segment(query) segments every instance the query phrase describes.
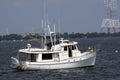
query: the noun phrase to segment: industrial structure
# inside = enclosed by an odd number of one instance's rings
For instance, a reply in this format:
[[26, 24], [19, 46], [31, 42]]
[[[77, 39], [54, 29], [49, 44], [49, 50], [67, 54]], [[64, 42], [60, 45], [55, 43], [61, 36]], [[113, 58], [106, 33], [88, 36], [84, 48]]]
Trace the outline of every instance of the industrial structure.
[[[120, 28], [119, 16], [118, 16], [118, 5], [117, 4], [118, 4], [118, 1], [117, 0], [104, 0], [104, 8], [105, 8], [105, 11], [104, 11], [104, 18], [103, 18], [102, 25], [101, 25], [101, 32], [106, 31], [107, 30], [108, 33], [114, 33], [118, 31], [118, 29]], [[107, 29], [105, 30], [105, 29]]]

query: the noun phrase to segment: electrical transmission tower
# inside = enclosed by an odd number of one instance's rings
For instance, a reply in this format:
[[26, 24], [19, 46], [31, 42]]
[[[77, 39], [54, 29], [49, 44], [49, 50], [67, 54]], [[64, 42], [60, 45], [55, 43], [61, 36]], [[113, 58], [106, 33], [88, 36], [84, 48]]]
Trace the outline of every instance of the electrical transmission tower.
[[101, 32], [103, 32], [103, 29], [107, 29], [107, 31], [108, 33], [113, 32], [113, 33], [117, 32], [117, 29], [120, 28], [120, 24], [118, 15], [118, 11], [117, 0], [104, 0], [104, 5], [105, 9], [104, 18], [102, 22], [101, 28]]

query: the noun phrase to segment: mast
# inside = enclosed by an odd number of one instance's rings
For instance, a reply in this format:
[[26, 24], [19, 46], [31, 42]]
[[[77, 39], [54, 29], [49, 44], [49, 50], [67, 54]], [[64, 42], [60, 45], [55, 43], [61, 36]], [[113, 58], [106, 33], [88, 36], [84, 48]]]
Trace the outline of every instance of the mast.
[[49, 32], [50, 34], [50, 38], [52, 46], [53, 46], [53, 42], [52, 35], [53, 33], [50, 29], [50, 25], [48, 25]]
[[44, 11], [43, 10], [44, 14], [42, 22], [43, 35], [44, 35], [42, 39], [43, 41], [43, 49], [46, 49], [47, 37], [48, 33], [50, 37], [50, 41], [53, 47], [54, 44], [55, 45], [56, 40], [55, 27], [55, 23], [54, 26], [54, 31], [51, 31], [49, 23], [48, 15], [46, 13], [46, 0], [44, 0], [44, 7], [43, 5]]

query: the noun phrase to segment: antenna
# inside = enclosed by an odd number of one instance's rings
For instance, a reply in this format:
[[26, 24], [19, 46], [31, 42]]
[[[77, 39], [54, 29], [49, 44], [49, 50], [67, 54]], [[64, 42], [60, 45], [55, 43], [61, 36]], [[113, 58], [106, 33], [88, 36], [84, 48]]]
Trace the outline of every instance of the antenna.
[[60, 23], [60, 17], [58, 20], [58, 36], [60, 39], [61, 35], [60, 37], [61, 30], [60, 26], [61, 28]]
[[46, 18], [46, 0], [43, 0], [43, 14], [44, 12], [42, 23], [43, 34], [44, 36], [43, 43], [44, 47], [43, 45], [44, 49], [46, 49], [45, 44], [46, 46], [47, 41], [46, 43], [47, 38], [46, 40], [47, 32], [47, 28], [46, 30], [47, 25]]
[[32, 28], [32, 34], [36, 33], [35, 32], [35, 30], [33, 26]]
[[7, 27], [6, 29], [6, 33], [8, 36], [9, 33], [9, 29]]
[[55, 27], [56, 27], [54, 23], [54, 46], [56, 43], [56, 36]]
[[44, 28], [43, 18], [41, 23], [42, 23], [41, 27], [42, 25], [42, 42], [41, 47], [44, 48], [44, 36], [43, 38], [44, 34], [44, 32], [43, 28], [44, 30], [43, 26]]

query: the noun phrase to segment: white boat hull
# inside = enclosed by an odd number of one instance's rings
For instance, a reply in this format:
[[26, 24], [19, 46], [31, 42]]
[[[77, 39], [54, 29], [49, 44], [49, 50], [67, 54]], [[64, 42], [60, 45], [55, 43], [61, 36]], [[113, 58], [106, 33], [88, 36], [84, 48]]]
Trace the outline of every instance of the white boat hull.
[[95, 64], [96, 55], [94, 52], [93, 55], [90, 57], [86, 59], [76, 61], [72, 59], [68, 62], [61, 62], [57, 63], [45, 64], [41, 64], [40, 62], [40, 64], [36, 62], [33, 62], [23, 63], [21, 68], [19, 69], [24, 70], [35, 70], [48, 69], [62, 69], [71, 68], [75, 68], [89, 66], [94, 66]]

